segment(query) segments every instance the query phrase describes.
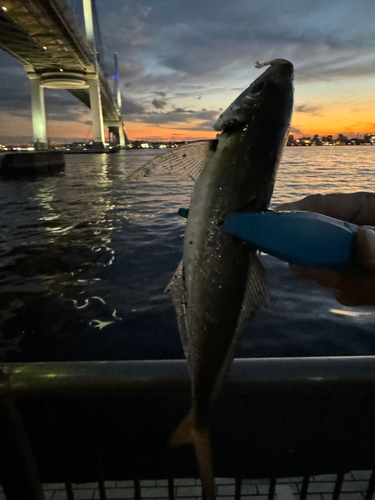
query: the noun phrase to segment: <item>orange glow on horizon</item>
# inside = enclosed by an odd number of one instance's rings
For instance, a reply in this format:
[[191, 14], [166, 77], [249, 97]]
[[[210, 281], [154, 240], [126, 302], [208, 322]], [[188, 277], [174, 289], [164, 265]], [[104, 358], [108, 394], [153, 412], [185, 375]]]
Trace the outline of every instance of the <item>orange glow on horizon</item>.
[[350, 137], [355, 136], [358, 134], [362, 135], [368, 133], [375, 134], [375, 124], [373, 119], [366, 114], [354, 116], [344, 110], [338, 110], [331, 114], [326, 114], [323, 116], [312, 116], [307, 114], [301, 117], [302, 113], [297, 113], [293, 116], [292, 123], [292, 127], [302, 132], [291, 133], [296, 136], [302, 135], [311, 136], [317, 134], [321, 136], [328, 135], [336, 136], [340, 133]]
[[[320, 136], [329, 135], [336, 137], [340, 133], [350, 137], [362, 136], [367, 133], [375, 134], [375, 121], [368, 106], [355, 110], [349, 106], [328, 105], [318, 114], [306, 113], [295, 111], [293, 115], [291, 133], [296, 138], [304, 136], [312, 136], [316, 134]], [[147, 124], [138, 122], [128, 122], [124, 116], [126, 132], [130, 141], [141, 140], [153, 142], [188, 141], [203, 139], [214, 139], [217, 135], [217, 131], [199, 130], [200, 123], [173, 123], [162, 125]], [[47, 120], [47, 135], [55, 141], [76, 140], [93, 140], [93, 129], [90, 124], [74, 121]], [[1, 137], [17, 137], [22, 130], [23, 135], [30, 135], [30, 143], [32, 139], [32, 130], [31, 119], [19, 116], [14, 116], [9, 113], [1, 113], [0, 127], [0, 143], [3, 142]], [[189, 130], [187, 126], [194, 126], [194, 130]], [[107, 137], [108, 131], [106, 127], [105, 132]]]
[[336, 136], [340, 133], [352, 137], [358, 134], [375, 133], [375, 122], [373, 114], [373, 102], [365, 100], [366, 95], [363, 102], [349, 103], [351, 102], [331, 103], [325, 103], [316, 113], [297, 112], [298, 106], [294, 112], [292, 120], [292, 126], [296, 129], [300, 130], [304, 135], [308, 136], [317, 134], [321, 136], [324, 135], [331, 135]]
[[138, 140], [161, 141], [169, 142], [170, 141], [199, 140], [197, 139], [212, 139], [216, 137], [217, 132], [213, 130], [212, 132], [208, 131], [190, 130], [183, 128], [183, 124], [179, 124], [180, 127], [157, 126], [152, 124], [144, 124], [136, 122], [125, 122], [126, 131], [130, 141]]

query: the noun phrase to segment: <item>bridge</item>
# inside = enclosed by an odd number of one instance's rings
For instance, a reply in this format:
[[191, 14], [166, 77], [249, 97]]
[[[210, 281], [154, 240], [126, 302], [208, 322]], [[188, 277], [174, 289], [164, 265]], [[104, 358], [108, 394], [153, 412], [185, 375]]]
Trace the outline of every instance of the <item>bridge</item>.
[[115, 88], [113, 93], [100, 65], [101, 43], [95, 0], [0, 0], [0, 48], [21, 62], [25, 69], [30, 82], [33, 134], [35, 149], [48, 149], [44, 98], [44, 88], [66, 89], [91, 109], [94, 137], [94, 147], [102, 148], [105, 142], [104, 127], [108, 127], [110, 132], [117, 136], [120, 146], [125, 146], [127, 138], [121, 115], [121, 98], [118, 86], [117, 54], [115, 57]]

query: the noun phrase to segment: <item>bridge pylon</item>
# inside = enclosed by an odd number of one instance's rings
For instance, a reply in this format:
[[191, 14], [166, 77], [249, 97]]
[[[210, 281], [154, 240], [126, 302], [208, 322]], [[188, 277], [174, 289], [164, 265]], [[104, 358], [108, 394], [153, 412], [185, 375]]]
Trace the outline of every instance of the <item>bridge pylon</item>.
[[94, 133], [94, 146], [99, 147], [104, 147], [105, 138], [104, 129], [103, 113], [102, 110], [100, 88], [98, 76], [98, 64], [94, 28], [92, 2], [94, 0], [82, 0], [83, 7], [86, 36], [87, 41], [92, 51], [94, 61], [95, 75], [91, 75], [87, 80], [89, 88], [90, 104]]
[[109, 127], [109, 132], [113, 134], [117, 139], [117, 142], [120, 147], [123, 148], [127, 145], [127, 139], [125, 130], [124, 125], [122, 121], [117, 121], [119, 122], [105, 122], [105, 126]]
[[48, 149], [49, 146], [46, 131], [46, 121], [44, 97], [44, 89], [40, 77], [33, 75], [29, 75], [31, 94], [32, 117], [33, 135], [33, 140], [35, 149], [40, 150]]
[[92, 119], [94, 134], [94, 147], [103, 148], [105, 140], [103, 116], [102, 109], [99, 82], [97, 75], [93, 75], [89, 77], [88, 76], [87, 81], [89, 89], [90, 104]]

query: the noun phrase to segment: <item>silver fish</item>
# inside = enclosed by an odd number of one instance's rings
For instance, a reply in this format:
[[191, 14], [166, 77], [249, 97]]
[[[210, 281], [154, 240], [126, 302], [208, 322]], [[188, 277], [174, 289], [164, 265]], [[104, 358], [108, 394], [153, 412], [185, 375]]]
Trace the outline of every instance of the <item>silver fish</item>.
[[137, 171], [132, 177], [134, 181], [155, 171], [185, 172], [191, 179], [196, 179], [190, 204], [184, 240], [183, 258], [167, 289], [171, 296], [176, 309], [179, 329], [192, 380], [192, 410], [169, 439], [172, 446], [190, 444], [194, 446], [202, 483], [203, 499], [215, 499], [215, 489], [209, 430], [210, 409], [226, 377], [245, 328], [255, 313], [265, 301], [267, 292], [266, 275], [253, 246], [233, 237], [224, 231], [223, 223], [226, 215], [237, 212], [266, 211], [272, 194], [276, 173], [288, 135], [293, 105], [293, 66], [288, 60], [276, 59], [256, 67], [271, 65], [228, 108], [218, 119], [214, 128], [222, 132], [216, 140], [195, 142], [156, 158]]

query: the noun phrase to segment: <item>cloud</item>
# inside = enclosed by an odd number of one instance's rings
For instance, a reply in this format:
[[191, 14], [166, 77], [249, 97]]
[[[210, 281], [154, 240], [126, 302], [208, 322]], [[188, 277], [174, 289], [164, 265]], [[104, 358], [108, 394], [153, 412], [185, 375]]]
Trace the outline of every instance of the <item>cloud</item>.
[[190, 130], [197, 130], [212, 131], [214, 123], [220, 113], [216, 111], [210, 111], [205, 109], [195, 110], [187, 110], [180, 108], [175, 108], [174, 110], [162, 112], [150, 111], [142, 113], [129, 115], [124, 119], [129, 122], [135, 122], [147, 124], [168, 126]]
[[[194, 111], [192, 110], [187, 110], [182, 108], [176, 107], [178, 108], [174, 108], [174, 112], [179, 113], [194, 113]], [[206, 111], [205, 109], [204, 111]]]
[[298, 67], [298, 71], [295, 79], [299, 83], [340, 80], [347, 79], [356, 79], [371, 76], [373, 75], [373, 67], [375, 63], [375, 57], [373, 53], [366, 48], [360, 55], [357, 49], [351, 49], [330, 51], [329, 55], [320, 58], [318, 52], [308, 60], [302, 62]]
[[145, 112], [145, 108], [140, 104], [138, 104], [131, 100], [126, 98], [122, 97], [122, 113], [125, 115], [132, 115], [136, 114], [137, 115], [141, 114]]
[[98, 7], [101, 29], [102, 33], [106, 31], [110, 34], [105, 43], [106, 47], [111, 51], [114, 44], [118, 45], [125, 43], [128, 48], [147, 46], [152, 43], [152, 34], [148, 28], [147, 19], [152, 11], [153, 7], [134, 3], [129, 3], [125, 5], [121, 2], [117, 2], [117, 7], [113, 1], [110, 10], [106, 1], [104, 6], [102, 2]]
[[138, 9], [142, 16], [146, 18], [150, 13], [152, 11], [152, 7], [147, 5], [139, 5], [141, 4], [137, 5]]
[[291, 134], [298, 134], [302, 136], [304, 135], [303, 131], [299, 128], [294, 126], [291, 126], [290, 131]]
[[124, 4], [122, 0], [112, 0], [110, 10], [105, 2], [99, 2], [98, 7], [103, 36], [108, 46], [119, 51], [122, 45], [127, 56], [136, 54], [149, 64], [152, 58], [168, 68], [190, 74], [202, 74], [240, 60], [245, 61], [248, 55], [250, 61], [282, 51], [284, 56], [293, 55], [298, 64], [308, 60], [318, 52], [325, 60], [330, 49], [344, 52], [352, 49], [370, 51], [375, 32], [374, 23], [369, 22], [374, 12], [371, 0], [356, 2], [349, 0], [341, 0], [339, 5], [333, 2], [289, 0], [283, 3], [270, 0], [259, 2], [252, 0], [237, 0], [231, 3], [224, 0], [206, 1], [172, 2], [165, 0], [153, 0], [152, 5], [140, 4], [133, 0]]
[[321, 110], [324, 109], [320, 106], [309, 105], [308, 103], [303, 103], [305, 104], [296, 105], [294, 108], [294, 112], [307, 113], [311, 115], [320, 116], [322, 115]]
[[144, 74], [144, 67], [141, 63], [128, 59], [130, 60], [125, 60], [120, 62], [119, 69], [121, 80], [124, 81], [134, 80]]
[[165, 101], [161, 101], [161, 100], [154, 99], [152, 102], [152, 104], [156, 107], [154, 108], [160, 109], [164, 108], [167, 104]]

